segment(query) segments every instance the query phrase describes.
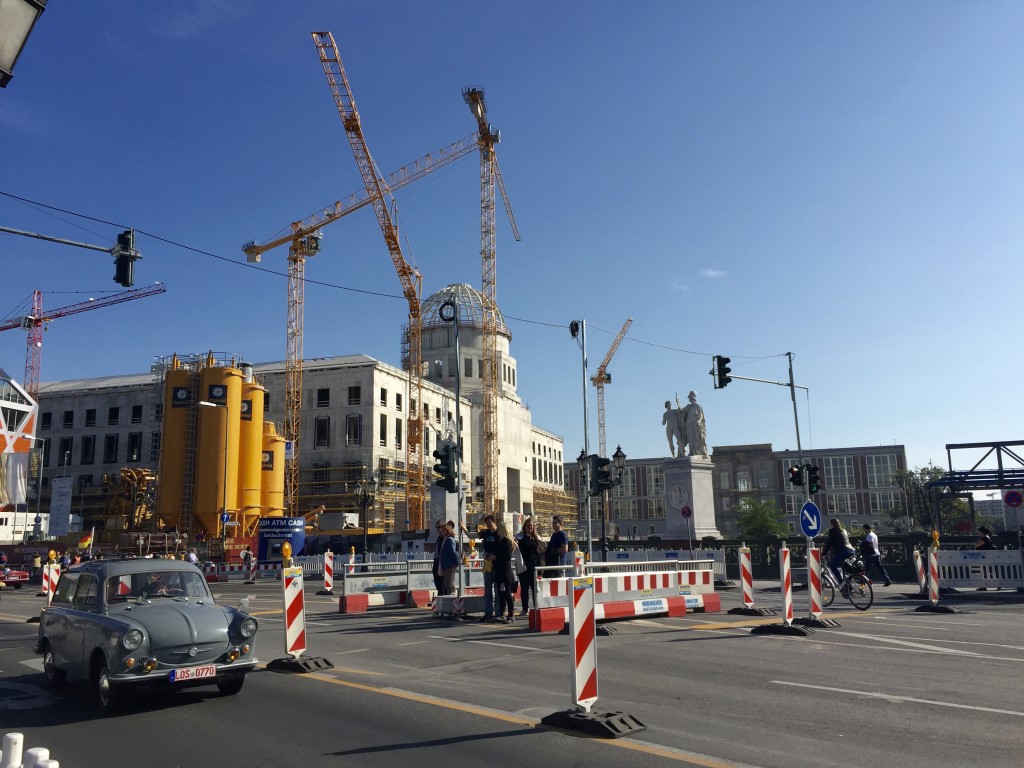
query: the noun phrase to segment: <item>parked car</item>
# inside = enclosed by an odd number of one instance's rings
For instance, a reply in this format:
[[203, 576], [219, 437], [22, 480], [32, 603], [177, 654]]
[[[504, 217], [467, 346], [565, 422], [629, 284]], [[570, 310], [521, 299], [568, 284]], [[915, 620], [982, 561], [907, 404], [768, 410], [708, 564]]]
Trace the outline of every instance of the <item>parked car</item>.
[[59, 687], [67, 677], [84, 680], [95, 688], [98, 707], [103, 713], [113, 712], [127, 695], [142, 688], [161, 687], [169, 689], [214, 683], [226, 696], [236, 694], [242, 689], [246, 674], [255, 668], [254, 642], [258, 627], [257, 620], [241, 610], [217, 604], [199, 567], [183, 561], [141, 558], [89, 561], [62, 571], [50, 605], [41, 612], [37, 652], [42, 653], [45, 676], [52, 687]]
[[0, 572], [0, 589], [12, 588], [17, 589], [21, 589], [23, 585], [29, 582], [29, 573], [26, 571], [13, 569], [5, 567]]

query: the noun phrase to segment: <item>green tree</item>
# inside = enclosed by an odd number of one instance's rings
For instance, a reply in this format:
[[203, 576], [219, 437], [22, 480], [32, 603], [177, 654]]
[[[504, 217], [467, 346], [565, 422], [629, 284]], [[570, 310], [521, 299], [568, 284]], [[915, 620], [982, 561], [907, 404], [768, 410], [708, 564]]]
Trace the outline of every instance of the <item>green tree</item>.
[[968, 503], [965, 499], [952, 494], [947, 486], [934, 484], [946, 475], [947, 471], [941, 467], [930, 466], [907, 470], [898, 470], [895, 474], [895, 482], [902, 488], [906, 508], [890, 510], [889, 515], [894, 522], [909, 518], [913, 529], [929, 531], [938, 520], [941, 532], [953, 534], [973, 527]]
[[743, 499], [740, 503], [740, 515], [738, 526], [740, 533], [745, 537], [753, 539], [772, 534], [785, 535], [789, 533], [787, 525], [781, 520], [779, 511], [774, 501], [763, 501], [752, 499]]

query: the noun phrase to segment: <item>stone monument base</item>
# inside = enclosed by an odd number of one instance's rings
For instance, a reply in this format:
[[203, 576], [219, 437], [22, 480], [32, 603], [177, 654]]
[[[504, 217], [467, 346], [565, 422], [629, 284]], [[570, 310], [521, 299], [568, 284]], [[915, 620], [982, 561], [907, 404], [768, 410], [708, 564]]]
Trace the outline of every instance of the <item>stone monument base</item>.
[[716, 526], [713, 490], [713, 464], [710, 458], [705, 456], [667, 458], [663, 464], [666, 498], [666, 517], [663, 537], [675, 540], [685, 540], [689, 538], [698, 541], [707, 536], [723, 538]]

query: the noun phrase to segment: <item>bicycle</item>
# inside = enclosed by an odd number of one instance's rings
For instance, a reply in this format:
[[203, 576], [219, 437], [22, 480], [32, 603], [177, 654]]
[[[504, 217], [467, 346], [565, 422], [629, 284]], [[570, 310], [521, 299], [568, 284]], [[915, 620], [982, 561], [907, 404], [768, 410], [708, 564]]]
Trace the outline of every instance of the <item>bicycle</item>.
[[821, 570], [822, 581], [821, 588], [822, 606], [827, 607], [831, 606], [835, 598], [835, 594], [837, 587], [841, 595], [849, 600], [854, 607], [861, 611], [867, 611], [873, 604], [873, 590], [871, 580], [866, 577], [863, 562], [854, 558], [850, 558], [843, 562], [843, 570], [846, 574], [841, 582], [837, 581], [830, 567], [823, 564]]

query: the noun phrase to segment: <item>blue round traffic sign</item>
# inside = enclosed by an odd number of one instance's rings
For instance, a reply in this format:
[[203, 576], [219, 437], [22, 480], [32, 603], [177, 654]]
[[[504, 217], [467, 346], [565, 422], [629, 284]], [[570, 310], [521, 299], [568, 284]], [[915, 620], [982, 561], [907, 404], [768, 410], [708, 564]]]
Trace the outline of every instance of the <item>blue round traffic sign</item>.
[[221, 522], [228, 522], [230, 518], [228, 513], [222, 513], [220, 517]]
[[820, 533], [821, 529], [821, 513], [817, 506], [811, 501], [807, 501], [801, 509], [800, 516], [801, 529], [805, 536], [812, 538]]

